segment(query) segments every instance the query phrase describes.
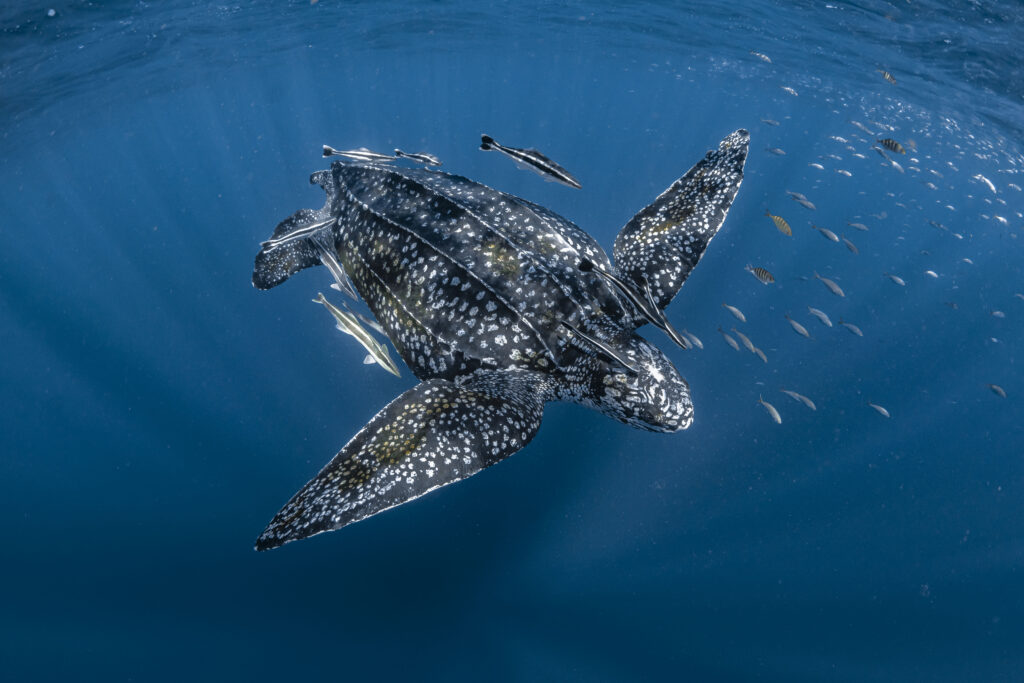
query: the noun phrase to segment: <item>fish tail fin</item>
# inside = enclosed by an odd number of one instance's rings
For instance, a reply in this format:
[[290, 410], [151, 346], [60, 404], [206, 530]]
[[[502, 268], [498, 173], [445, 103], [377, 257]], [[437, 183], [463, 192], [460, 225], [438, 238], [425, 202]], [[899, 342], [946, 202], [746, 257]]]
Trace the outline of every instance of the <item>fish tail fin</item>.
[[396, 148], [394, 150], [394, 156], [399, 157], [404, 157], [405, 155], [400, 149]]
[[328, 145], [324, 144], [323, 147], [323, 157], [329, 157], [335, 154], [336, 150], [332, 147]]
[[771, 217], [772, 214], [771, 214], [769, 209], [766, 209], [764, 216]]
[[495, 142], [493, 138], [485, 134], [481, 135], [481, 142], [480, 149], [486, 151], [491, 150], [494, 143]]

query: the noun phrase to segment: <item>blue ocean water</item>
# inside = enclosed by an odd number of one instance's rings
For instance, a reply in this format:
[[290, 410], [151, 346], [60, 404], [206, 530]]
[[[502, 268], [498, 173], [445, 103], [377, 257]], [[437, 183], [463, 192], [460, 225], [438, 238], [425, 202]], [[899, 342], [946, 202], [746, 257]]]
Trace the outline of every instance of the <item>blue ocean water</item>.
[[[313, 2], [288, 3], [78, 2], [0, 7], [0, 387], [0, 512], [6, 537], [0, 572], [0, 678], [7, 680], [547, 680], [1010, 681], [1024, 679], [1024, 375], [1018, 362], [1024, 324], [1021, 229], [1024, 179], [1024, 8], [1019, 2], [857, 2], [625, 3]], [[732, 130], [752, 131], [746, 178], [725, 225], [669, 310], [669, 318], [702, 339], [704, 350], [681, 351], [649, 327], [642, 333], [666, 351], [691, 385], [697, 418], [689, 430], [670, 435], [639, 432], [579, 406], [549, 404], [540, 433], [524, 451], [474, 477], [337, 532], [257, 555], [251, 545], [272, 515], [381, 407], [416, 381], [382, 373], [308, 300], [331, 281], [319, 268], [266, 293], [250, 286], [253, 257], [279, 219], [324, 200], [307, 175], [325, 166], [319, 147], [426, 150], [444, 159], [444, 168], [557, 210], [610, 247], [620, 227]], [[538, 147], [581, 179], [581, 192], [548, 182], [476, 147], [483, 131], [511, 145]], [[716, 330], [736, 326], [765, 351], [768, 361], [728, 347]], [[813, 319], [807, 305], [861, 327], [863, 338]], [[870, 148], [878, 137], [900, 140], [907, 154], [887, 153], [902, 171]], [[765, 287], [743, 270], [748, 263], [770, 269], [778, 281]], [[812, 230], [812, 222], [852, 240], [858, 255]], [[815, 400], [813, 412], [778, 391], [784, 386]], [[786, 217], [794, 236], [780, 235], [764, 211]], [[838, 299], [812, 276], [835, 279], [847, 296]], [[782, 413], [777, 426], [757, 402], [762, 396]], [[791, 330], [786, 314], [808, 327], [810, 340]], [[722, 302], [742, 308], [745, 324], [732, 319]], [[786, 191], [805, 194], [815, 210], [794, 203]]]

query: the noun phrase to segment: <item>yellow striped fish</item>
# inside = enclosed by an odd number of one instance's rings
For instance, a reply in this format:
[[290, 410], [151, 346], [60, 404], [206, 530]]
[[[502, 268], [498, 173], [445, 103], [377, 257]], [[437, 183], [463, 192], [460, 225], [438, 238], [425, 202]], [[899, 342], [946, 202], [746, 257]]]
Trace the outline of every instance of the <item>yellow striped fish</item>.
[[767, 285], [775, 282], [775, 278], [770, 272], [763, 268], [759, 267], [755, 267], [748, 263], [744, 270], [751, 273], [763, 284]]
[[766, 210], [765, 215], [770, 218], [781, 233], [788, 236], [792, 236], [792, 229], [785, 219], [780, 216], [771, 214], [769, 210]]
[[891, 84], [896, 85], [896, 80], [892, 74], [885, 70], [881, 69], [877, 69], [876, 71], [881, 74], [884, 79]]
[[878, 139], [877, 142], [890, 151], [902, 154], [906, 154], [905, 148], [896, 140], [889, 138], [885, 138], [883, 139]]

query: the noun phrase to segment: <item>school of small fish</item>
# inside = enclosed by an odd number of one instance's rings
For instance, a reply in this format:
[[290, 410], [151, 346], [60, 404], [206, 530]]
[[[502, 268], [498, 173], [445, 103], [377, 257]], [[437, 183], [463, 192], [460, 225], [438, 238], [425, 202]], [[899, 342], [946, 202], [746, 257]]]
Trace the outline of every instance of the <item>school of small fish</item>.
[[[947, 287], [953, 300], [944, 302], [949, 311], [965, 310], [960, 276], [975, 264], [971, 257], [956, 253], [954, 259], [939, 261], [933, 255], [938, 249], [921, 249], [917, 263], [900, 255], [899, 248], [914, 226], [929, 225], [940, 231], [933, 240], [951, 239], [965, 243], [974, 231], [986, 229], [980, 221], [1001, 230], [1010, 244], [1019, 237], [1024, 211], [1008, 202], [1024, 191], [1012, 174], [1024, 174], [1024, 164], [1011, 160], [1008, 168], [962, 175], [969, 198], [989, 205], [992, 209], [978, 214], [981, 220], [958, 216], [963, 207], [953, 200], [951, 176], [961, 173], [958, 163], [935, 156], [927, 129], [915, 130], [881, 119], [877, 111], [867, 117], [845, 118], [850, 126], [826, 138], [833, 149], [816, 144], [803, 146], [781, 138], [776, 130], [763, 129], [769, 144], [763, 148], [780, 159], [764, 161], [798, 174], [800, 167], [807, 169], [804, 180], [816, 196], [813, 202], [808, 198], [809, 190], [785, 189], [785, 194], [794, 202], [822, 217], [813, 222], [784, 209], [780, 215], [771, 212], [779, 204], [771, 192], [760, 209], [780, 234], [796, 241], [776, 241], [785, 254], [781, 261], [762, 251], [752, 255], [758, 265], [749, 264], [744, 268], [763, 284], [776, 283], [769, 292], [804, 286], [799, 283], [817, 280], [823, 290], [806, 289], [806, 295], [823, 303], [804, 304], [807, 313], [776, 311], [794, 333], [814, 343], [856, 344], [855, 339], [879, 335], [846, 319], [846, 315], [862, 317], [845, 303], [858, 292], [845, 291], [848, 278], [853, 289], [869, 288], [866, 279], [853, 276], [842, 264], [859, 264], [858, 271], [894, 253], [898, 259], [890, 262], [890, 270], [876, 270], [884, 283], [870, 288], [898, 301], [926, 282], [934, 282], [929, 287]], [[870, 175], [872, 165], [879, 180], [879, 194], [887, 198], [866, 206], [856, 215], [837, 215], [818, 194], [832, 182], [837, 190], [844, 181], [834, 178]], [[760, 351], [750, 338], [765, 335], [749, 326], [773, 319], [764, 315], [765, 305], [758, 310], [749, 302], [737, 301], [747, 312], [743, 327], [718, 328], [726, 343], [735, 350]], [[802, 272], [793, 272], [792, 263], [799, 260], [805, 248], [819, 253], [829, 249], [819, 241], [811, 245], [805, 236], [814, 230], [828, 242], [842, 245], [845, 257], [835, 255], [833, 264], [816, 263], [818, 271], [809, 266]], [[995, 324], [1024, 314], [1024, 291], [1008, 291], [1004, 296], [1020, 300], [1012, 310], [1009, 305], [974, 308], [981, 315], [989, 315]], [[925, 197], [901, 189], [912, 180], [941, 198], [930, 210]], [[764, 395], [756, 398], [773, 422], [782, 425], [782, 414]], [[891, 419], [895, 413], [874, 398], [860, 402], [880, 416]], [[780, 392], [816, 411], [815, 403], [795, 391], [785, 387]], [[899, 88], [896, 76], [886, 68], [873, 68], [887, 84]], [[824, 297], [831, 294], [844, 317], [830, 317]], [[996, 396], [1007, 399], [1007, 391], [997, 383], [984, 384]], [[776, 119], [762, 118], [761, 122], [776, 129], [797, 116], [787, 116], [782, 124]], [[832, 335], [833, 321], [848, 334], [845, 341]], [[764, 347], [774, 352], [777, 345], [790, 346], [776, 333], [775, 342]], [[1003, 337], [989, 334], [983, 337], [986, 343], [1003, 344]], [[782, 176], [790, 187], [799, 187], [799, 176]], [[783, 94], [774, 98], [777, 106], [792, 109]], [[799, 94], [791, 85], [777, 85], [790, 97]], [[812, 334], [805, 319], [816, 319], [818, 334]], [[952, 145], [962, 160], [969, 160], [961, 145]], [[841, 233], [851, 229], [865, 235], [854, 239]], [[825, 226], [842, 224], [848, 226], [842, 232]], [[914, 212], [933, 212], [915, 220]], [[759, 303], [767, 295], [756, 294]], [[975, 151], [977, 159], [988, 158]], [[903, 113], [894, 105], [897, 117]], [[931, 323], [921, 330], [937, 327]], [[935, 332], [943, 333], [940, 323]], [[814, 150], [810, 159], [807, 150]]]

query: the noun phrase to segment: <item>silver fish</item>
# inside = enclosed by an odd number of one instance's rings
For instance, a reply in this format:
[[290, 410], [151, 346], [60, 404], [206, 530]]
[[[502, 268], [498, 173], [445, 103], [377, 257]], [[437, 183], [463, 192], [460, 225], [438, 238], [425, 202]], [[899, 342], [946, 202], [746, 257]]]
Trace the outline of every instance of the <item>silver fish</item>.
[[780, 148], [765, 148], [770, 153], [778, 156], [782, 156], [786, 155], [786, 152]]
[[830, 279], [822, 277], [815, 270], [814, 277], [819, 280], [835, 295], [841, 297], [845, 297], [845, 294], [839, 285]]
[[935, 271], [931, 270], [927, 270], [926, 269], [925, 274], [926, 275], [933, 278], [938, 279], [939, 276]]
[[965, 257], [960, 260], [964, 263], [966, 263], [972, 265], [974, 263], [972, 259]]
[[787, 190], [786, 192], [789, 196], [795, 200], [807, 200], [807, 197], [800, 192], [790, 191]]
[[814, 162], [807, 164], [810, 166], [818, 170], [824, 170], [824, 166], [819, 163]]
[[699, 349], [703, 349], [704, 347], [702, 341], [695, 335], [691, 333], [684, 329], [682, 333], [690, 342], [694, 346]]
[[778, 126], [781, 124], [777, 121], [772, 119], [763, 119], [762, 117], [761, 122], [772, 126]]
[[849, 251], [856, 255], [860, 253], [858, 249], [848, 238], [843, 237], [842, 240]]
[[353, 150], [338, 150], [328, 145], [323, 145], [323, 157], [337, 156], [341, 156], [359, 161], [376, 162], [388, 162], [396, 160], [398, 157], [373, 152], [364, 147]]
[[745, 323], [746, 319], [743, 313], [737, 308], [733, 306], [727, 304], [723, 302], [722, 305], [724, 307], [735, 317], [741, 322]]
[[739, 331], [734, 327], [730, 328], [734, 334], [739, 337], [745, 348], [746, 348], [752, 353], [756, 354], [757, 350], [755, 346], [752, 342], [746, 335]]
[[852, 333], [859, 337], [864, 337], [863, 333], [859, 327], [853, 324], [843, 321], [841, 318], [838, 322]]
[[763, 53], [752, 50], [751, 49], [750, 54], [758, 58], [767, 63], [773, 63], [770, 57]]
[[863, 231], [867, 231], [869, 230], [867, 226], [861, 223], [855, 222], [848, 222], [847, 224], [852, 227], [858, 230]]
[[727, 333], [719, 326], [718, 330], [725, 340], [734, 350], [739, 351], [740, 349], [739, 344]]
[[1005, 319], [1006, 316], [1004, 312], [1000, 310], [992, 310], [991, 313], [992, 316], [1001, 319]]
[[1024, 294], [1020, 293], [1016, 293], [1015, 292], [1014, 297], [1024, 300]]
[[889, 418], [891, 417], [889, 411], [885, 408], [880, 405], [869, 402], [867, 404], [875, 410], [884, 417]]
[[816, 411], [816, 406], [812, 400], [794, 391], [784, 389], [780, 389], [781, 392], [800, 402], [813, 411]]
[[820, 320], [821, 323], [827, 327], [832, 327], [833, 325], [830, 319], [827, 314], [820, 310], [812, 307], [808, 306], [808, 312]]
[[988, 386], [992, 392], [1003, 398], [1008, 397], [1004, 389], [998, 385], [989, 383]]
[[401, 150], [396, 148], [394, 151], [394, 157], [403, 158], [429, 166], [441, 166], [442, 164], [441, 160], [437, 157], [431, 154], [425, 153], [406, 153]]
[[816, 210], [816, 206], [808, 200], [805, 199], [795, 200], [804, 207], [810, 210]]
[[885, 272], [882, 276], [888, 277], [891, 281], [900, 286], [904, 286], [906, 285], [905, 281], [901, 277]]
[[866, 134], [873, 137], [876, 133], [871, 130], [863, 124], [855, 120], [851, 120], [850, 123]]
[[518, 166], [532, 171], [542, 176], [546, 180], [557, 182], [576, 189], [581, 189], [581, 184], [568, 172], [562, 167], [535, 149], [523, 149], [505, 146], [498, 143], [491, 137], [485, 134], [481, 138], [480, 149], [485, 151], [496, 150], [512, 159]]
[[773, 405], [763, 400], [763, 397], [759, 397], [759, 402], [765, 409], [773, 420], [778, 424], [782, 423], [781, 417], [779, 413]]
[[764, 363], [768, 362], [767, 358], [764, 352], [759, 348], [755, 347], [754, 352]]
[[997, 193], [997, 189], [990, 179], [979, 173], [971, 177], [982, 182], [989, 188], [992, 193]]
[[797, 333], [806, 338], [810, 338], [810, 334], [806, 328], [798, 322], [794, 320], [787, 314], [784, 316], [791, 326]]
[[847, 177], [852, 177], [852, 173], [846, 170], [842, 169], [836, 169], [836, 172]]
[[816, 230], [825, 237], [831, 241], [835, 242], [839, 242], [839, 237], [835, 233], [828, 229], [820, 227], [816, 225], [812, 224], [812, 228]]
[[386, 370], [397, 377], [401, 376], [398, 368], [390, 357], [387, 347], [378, 342], [360, 323], [356, 316], [350, 312], [341, 310], [326, 300], [323, 294], [319, 293], [318, 298], [312, 301], [322, 304], [332, 315], [336, 320], [336, 324], [338, 329], [352, 336], [363, 346], [374, 361]]
[[796, 90], [791, 87], [787, 86], [780, 86], [782, 90], [789, 94], [793, 96], [798, 96], [798, 94]]

